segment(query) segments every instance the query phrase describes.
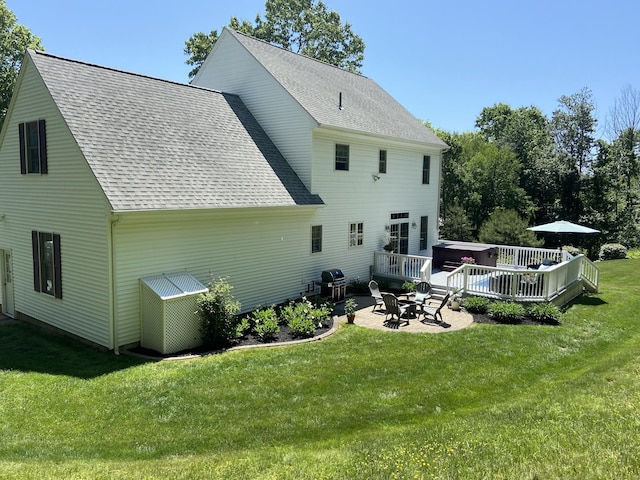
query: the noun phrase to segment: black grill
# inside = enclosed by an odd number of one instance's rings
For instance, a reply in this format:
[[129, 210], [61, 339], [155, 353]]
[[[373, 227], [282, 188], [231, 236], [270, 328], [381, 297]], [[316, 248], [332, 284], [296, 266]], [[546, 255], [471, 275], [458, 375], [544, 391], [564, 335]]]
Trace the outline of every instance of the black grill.
[[343, 273], [340, 269], [328, 269], [321, 272], [321, 295], [328, 298], [333, 302], [339, 302], [344, 301], [346, 289], [346, 280]]

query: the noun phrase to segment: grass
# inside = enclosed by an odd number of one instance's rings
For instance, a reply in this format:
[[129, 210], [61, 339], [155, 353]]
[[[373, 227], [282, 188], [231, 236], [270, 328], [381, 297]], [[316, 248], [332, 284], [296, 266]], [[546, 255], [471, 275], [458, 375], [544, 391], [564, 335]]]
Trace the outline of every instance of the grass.
[[476, 325], [466, 330], [437, 335], [391, 334], [349, 325], [330, 338], [319, 342], [281, 348], [237, 351], [181, 362], [152, 362], [100, 352], [22, 325], [0, 327], [0, 478], [173, 478], [342, 479], [346, 478], [531, 479], [543, 478], [628, 479], [640, 477], [640, 346], [640, 298], [637, 294], [637, 272], [640, 260], [600, 262], [601, 293], [580, 299], [566, 311], [561, 327]]

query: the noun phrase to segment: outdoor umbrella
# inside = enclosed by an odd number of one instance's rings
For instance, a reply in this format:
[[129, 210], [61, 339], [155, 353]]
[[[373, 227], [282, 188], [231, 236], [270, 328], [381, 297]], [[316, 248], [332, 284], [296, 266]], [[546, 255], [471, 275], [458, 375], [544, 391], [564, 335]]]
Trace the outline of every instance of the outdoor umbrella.
[[583, 234], [598, 233], [599, 230], [594, 229], [569, 222], [567, 221], [561, 220], [550, 223], [527, 228], [529, 230], [536, 232], [547, 232], [559, 234], [562, 233], [585, 233]]

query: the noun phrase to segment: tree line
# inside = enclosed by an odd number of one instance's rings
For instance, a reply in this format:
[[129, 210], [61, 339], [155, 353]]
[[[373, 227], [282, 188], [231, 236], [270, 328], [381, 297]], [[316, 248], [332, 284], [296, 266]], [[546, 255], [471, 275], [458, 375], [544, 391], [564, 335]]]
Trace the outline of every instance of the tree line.
[[[587, 88], [558, 100], [558, 107], [548, 119], [536, 106], [514, 108], [502, 103], [484, 108], [476, 118], [476, 131], [459, 133], [433, 129], [451, 147], [443, 155], [441, 191], [440, 238], [518, 245], [536, 245], [541, 243], [526, 227], [562, 219], [590, 226], [601, 231], [600, 235], [580, 238], [580, 242], [593, 252], [603, 241], [621, 243], [630, 248], [640, 246], [640, 203], [638, 187], [640, 144], [640, 92], [626, 85], [606, 118], [606, 138], [596, 138], [597, 122], [592, 92]], [[319, 0], [266, 0], [264, 18], [258, 14], [253, 22], [232, 17], [228, 23], [231, 28], [277, 45], [357, 73], [364, 59], [365, 43], [338, 14]], [[0, 68], [0, 127], [4, 117], [25, 48], [43, 48], [40, 39], [16, 21], [16, 17], [6, 6], [5, 0], [0, 0], [0, 17], [3, 21], [0, 28], [2, 64]], [[188, 77], [194, 76], [218, 38], [217, 29], [208, 33], [198, 32], [185, 41], [186, 63], [193, 67]]]
[[434, 129], [451, 148], [443, 154], [441, 201], [441, 238], [518, 245], [537, 245], [539, 241], [526, 227], [562, 219], [590, 226], [601, 231], [600, 235], [579, 238], [581, 244], [592, 252], [604, 242], [617, 242], [629, 247], [640, 246], [640, 207], [638, 185], [640, 146], [640, 92], [626, 85], [606, 118], [607, 138], [596, 138], [597, 121], [592, 93], [587, 87], [571, 95], [559, 97], [557, 108], [549, 119], [536, 106], [515, 108], [502, 103], [483, 108], [476, 120], [474, 132], [455, 133]]

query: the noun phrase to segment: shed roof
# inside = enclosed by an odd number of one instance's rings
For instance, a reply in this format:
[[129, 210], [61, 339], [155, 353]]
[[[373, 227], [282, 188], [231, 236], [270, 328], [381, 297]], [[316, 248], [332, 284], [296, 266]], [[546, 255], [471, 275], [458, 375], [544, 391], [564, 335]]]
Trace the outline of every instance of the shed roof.
[[178, 273], [162, 274], [144, 277], [139, 280], [144, 284], [160, 298], [164, 300], [202, 293], [206, 292], [208, 289], [194, 277], [190, 274], [186, 272], [176, 272]]
[[195, 209], [314, 205], [322, 204], [322, 200], [309, 192], [238, 96], [193, 86], [148, 77], [67, 59], [37, 51], [29, 51], [27, 55], [33, 62], [114, 211]]
[[[439, 148], [447, 148], [446, 144], [375, 82], [369, 78], [287, 50], [230, 29], [224, 29], [226, 33], [237, 39], [248, 51], [320, 125], [429, 144]], [[339, 108], [341, 97], [343, 109]]]

